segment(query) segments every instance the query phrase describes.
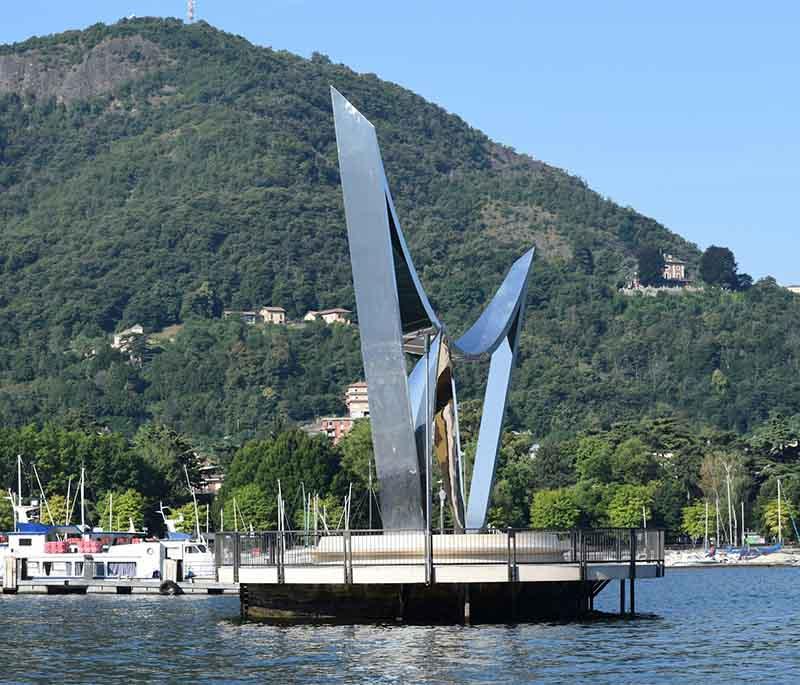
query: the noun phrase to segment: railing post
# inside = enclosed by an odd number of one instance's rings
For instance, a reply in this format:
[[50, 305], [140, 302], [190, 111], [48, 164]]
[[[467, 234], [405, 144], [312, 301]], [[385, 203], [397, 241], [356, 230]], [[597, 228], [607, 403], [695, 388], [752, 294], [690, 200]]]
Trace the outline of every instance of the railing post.
[[240, 557], [241, 551], [240, 534], [235, 532], [233, 542], [233, 583], [239, 583], [239, 577]]
[[270, 532], [266, 534], [269, 542], [268, 547], [268, 565], [277, 565], [277, 553], [276, 555], [277, 539], [276, 535]]
[[343, 551], [344, 573], [344, 580], [345, 584], [352, 584], [352, 556], [351, 537], [351, 533], [348, 529], [343, 532]]
[[507, 533], [508, 570], [508, 578], [509, 582], [515, 582], [517, 579], [516, 545], [516, 537], [514, 529], [508, 528]]
[[434, 582], [433, 561], [433, 546], [432, 531], [427, 529], [425, 536], [425, 573], [426, 585], [430, 585]]
[[580, 578], [582, 581], [586, 579], [587, 563], [587, 542], [582, 529], [578, 531], [579, 538], [580, 560]]
[[277, 580], [279, 584], [285, 583], [285, 572], [284, 561], [285, 541], [284, 534], [281, 530], [276, 533]]

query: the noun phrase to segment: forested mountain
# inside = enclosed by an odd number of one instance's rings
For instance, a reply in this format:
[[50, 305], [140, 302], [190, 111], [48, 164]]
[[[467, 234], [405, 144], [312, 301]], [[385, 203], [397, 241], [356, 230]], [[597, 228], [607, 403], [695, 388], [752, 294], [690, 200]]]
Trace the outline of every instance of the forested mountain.
[[[776, 412], [794, 414], [800, 406], [798, 367], [800, 300], [767, 279], [741, 294], [713, 288], [694, 294], [623, 297], [617, 288], [634, 271], [636, 250], [655, 247], [681, 257], [695, 270], [700, 256], [696, 247], [651, 219], [601, 197], [578, 178], [500, 145], [455, 116], [398, 86], [315, 55], [311, 60], [255, 45], [205, 24], [156, 19], [134, 19], [0, 47], [0, 423], [10, 426], [72, 418], [77, 410], [129, 436], [141, 425], [156, 419], [206, 445], [225, 436], [236, 441], [262, 434], [277, 421], [301, 422], [342, 408], [342, 388], [361, 376], [356, 327], [249, 327], [219, 318], [221, 309], [281, 305], [296, 319], [309, 309], [330, 306], [354, 307], [329, 92], [332, 83], [376, 124], [393, 195], [421, 277], [451, 331], [463, 330], [491, 296], [513, 259], [534, 243], [538, 248], [508, 427], [565, 439], [581, 430], [607, 430], [615, 421], [672, 415], [745, 433]], [[135, 361], [109, 347], [111, 333], [137, 322], [149, 332], [180, 324], [180, 331], [150, 347]], [[479, 369], [460, 369], [466, 399], [479, 395]]]

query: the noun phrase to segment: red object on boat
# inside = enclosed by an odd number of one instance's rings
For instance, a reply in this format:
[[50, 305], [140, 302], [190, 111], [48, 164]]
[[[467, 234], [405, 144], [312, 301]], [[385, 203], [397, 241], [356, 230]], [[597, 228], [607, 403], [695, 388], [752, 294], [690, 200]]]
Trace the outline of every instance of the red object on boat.
[[81, 538], [75, 537], [70, 537], [65, 541], [70, 545], [78, 545], [82, 540]]
[[44, 547], [45, 545], [45, 553], [54, 554], [62, 554], [68, 552], [68, 543], [65, 541], [46, 541]]
[[101, 541], [95, 540], [81, 540], [78, 545], [79, 552], [84, 553], [97, 553], [101, 552], [103, 546]]
[[130, 541], [131, 544], [140, 544], [142, 541], [142, 539], [137, 537], [133, 537]]

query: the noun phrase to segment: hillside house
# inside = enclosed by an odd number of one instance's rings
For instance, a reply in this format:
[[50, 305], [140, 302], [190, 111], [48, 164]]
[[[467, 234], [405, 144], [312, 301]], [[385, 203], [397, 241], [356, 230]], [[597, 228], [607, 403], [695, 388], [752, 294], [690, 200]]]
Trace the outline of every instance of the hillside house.
[[258, 322], [259, 316], [255, 311], [245, 310], [223, 310], [223, 319], [238, 318], [247, 325], [254, 325]]
[[[687, 263], [669, 254], [663, 253], [664, 264], [663, 277], [667, 287], [685, 288], [690, 282], [687, 275]], [[640, 281], [638, 272], [637, 270], [623, 291], [640, 290], [644, 288]]]
[[224, 482], [224, 473], [222, 469], [219, 465], [213, 463], [206, 459], [199, 468], [200, 482], [199, 492], [202, 494], [215, 495], [219, 492]]
[[349, 325], [351, 321], [351, 311], [343, 308], [332, 308], [318, 311], [314, 310], [309, 311], [303, 318], [304, 321], [314, 321], [321, 320], [328, 324], [337, 323]]
[[334, 445], [338, 444], [344, 436], [352, 430], [356, 420], [369, 417], [368, 393], [367, 384], [363, 381], [350, 384], [345, 391], [345, 401], [348, 411], [348, 416], [328, 416], [322, 417], [302, 428], [306, 432], [312, 434], [323, 433], [331, 439]]
[[131, 346], [132, 341], [136, 336], [140, 336], [144, 334], [144, 330], [142, 325], [137, 324], [118, 333], [114, 334], [111, 347], [125, 353]]
[[663, 277], [665, 281], [670, 281], [678, 283], [687, 283], [688, 279], [686, 275], [686, 271], [687, 263], [669, 254], [664, 254], [663, 256], [665, 264]]
[[786, 286], [786, 289], [795, 294], [799, 294], [800, 296], [800, 285], [789, 285], [791, 286]]
[[324, 432], [332, 441], [334, 445], [338, 444], [344, 436], [352, 430], [354, 421], [351, 417], [324, 417], [320, 419], [321, 428], [319, 432]]
[[364, 418], [369, 416], [368, 390], [366, 382], [361, 381], [349, 385], [346, 390], [345, 395], [345, 403], [348, 409], [349, 417], [353, 419]]
[[264, 306], [259, 309], [259, 316], [264, 323], [269, 323], [279, 325], [285, 324], [286, 318], [286, 311], [283, 307], [269, 306]]

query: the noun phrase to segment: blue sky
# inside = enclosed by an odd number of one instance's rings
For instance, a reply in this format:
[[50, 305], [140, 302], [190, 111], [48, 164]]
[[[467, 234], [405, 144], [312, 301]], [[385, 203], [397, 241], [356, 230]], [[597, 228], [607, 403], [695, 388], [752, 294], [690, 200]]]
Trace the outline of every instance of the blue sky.
[[[800, 182], [800, 87], [800, 3], [698, 2], [644, 3], [640, 1], [588, 2], [409, 0], [399, 3], [352, 0], [197, 0], [199, 18], [257, 43], [309, 56], [315, 49], [354, 68], [402, 84], [457, 114], [498, 141], [583, 177], [600, 193], [655, 218], [704, 248], [711, 244], [726, 245], [735, 251], [741, 269], [759, 277], [770, 274], [784, 284], [800, 282], [800, 233], [795, 205]], [[135, 14], [184, 16], [185, 0], [76, 0], [69, 4], [51, 0], [3, 0], [0, 42], [6, 43]]]

